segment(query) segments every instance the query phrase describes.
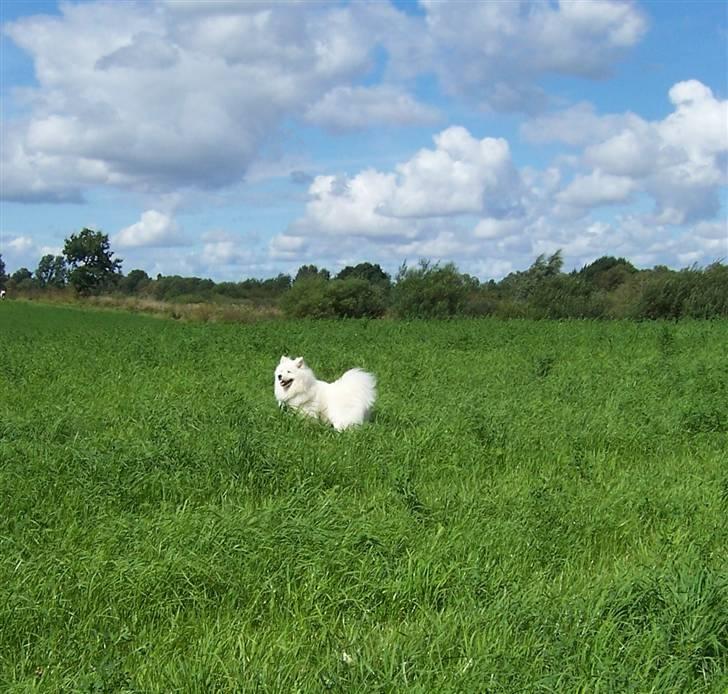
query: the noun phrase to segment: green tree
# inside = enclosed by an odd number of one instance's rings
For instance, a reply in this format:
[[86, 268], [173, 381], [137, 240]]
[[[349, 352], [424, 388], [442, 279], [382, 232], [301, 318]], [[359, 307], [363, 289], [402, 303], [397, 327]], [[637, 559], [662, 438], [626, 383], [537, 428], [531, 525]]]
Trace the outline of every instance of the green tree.
[[21, 267], [14, 272], [9, 278], [17, 285], [27, 280], [32, 280], [33, 274], [29, 269], [25, 267]]
[[406, 318], [444, 318], [456, 315], [463, 311], [468, 293], [471, 289], [473, 280], [469, 276], [461, 274], [452, 262], [441, 266], [437, 263], [433, 264], [426, 260], [421, 260], [416, 268], [408, 268], [404, 263], [398, 272], [393, 290], [393, 306], [398, 316]]
[[335, 316], [330, 296], [327, 291], [329, 280], [316, 273], [296, 279], [291, 288], [281, 296], [280, 305], [285, 314], [292, 317], [330, 318]]
[[626, 281], [629, 277], [638, 271], [630, 262], [623, 258], [616, 258], [612, 256], [602, 256], [590, 264], [583, 267], [578, 274], [588, 283], [604, 291], [612, 291]]
[[335, 316], [345, 318], [379, 317], [384, 314], [386, 307], [384, 290], [381, 285], [374, 284], [364, 279], [353, 277], [347, 279], [336, 279], [326, 284], [326, 298]]
[[149, 275], [143, 270], [139, 269], [135, 269], [119, 280], [119, 290], [126, 294], [134, 294], [139, 292], [151, 282]]
[[1, 254], [0, 255], [0, 289], [4, 289], [6, 287], [6, 283], [8, 279], [6, 272], [6, 267]]
[[70, 238], [66, 239], [63, 252], [70, 268], [69, 283], [81, 294], [91, 294], [114, 288], [121, 276], [121, 259], [113, 259], [113, 253], [110, 249], [108, 236], [99, 231], [84, 228], [79, 234], [72, 234]]
[[68, 272], [65, 260], [63, 256], [55, 256], [51, 254], [47, 254], [42, 257], [35, 272], [35, 277], [37, 282], [40, 287], [61, 288], [65, 286], [67, 281]]
[[377, 284], [390, 285], [390, 276], [384, 272], [380, 265], [367, 262], [363, 262], [353, 266], [348, 266], [344, 268], [337, 274], [336, 279], [340, 280], [351, 279], [360, 279], [365, 280], [373, 284]]
[[715, 263], [702, 270], [696, 267], [686, 268], [679, 271], [671, 271], [661, 267], [640, 273], [644, 276], [641, 295], [633, 312], [634, 317], [654, 319], [678, 319], [683, 317], [700, 318], [714, 318], [728, 315], [728, 267], [719, 263]]
[[148, 285], [147, 289], [155, 298], [166, 301], [172, 301], [180, 303], [198, 303], [207, 301], [211, 299], [215, 284], [213, 280], [196, 277], [186, 277], [177, 275], [165, 276], [160, 275], [155, 282]]
[[7, 288], [14, 291], [21, 290], [32, 290], [37, 286], [33, 278], [32, 272], [27, 267], [21, 267], [14, 272], [9, 278], [7, 284]]
[[563, 261], [561, 249], [548, 257], [544, 254], [539, 255], [527, 271], [519, 271], [511, 273], [500, 282], [499, 287], [506, 295], [518, 300], [528, 300], [545, 280], [558, 276], [561, 272]]
[[326, 281], [330, 280], [330, 272], [325, 269], [319, 269], [316, 265], [310, 264], [312, 265], [304, 265], [299, 268], [295, 277], [294, 283], [304, 279], [315, 278], [319, 278]]

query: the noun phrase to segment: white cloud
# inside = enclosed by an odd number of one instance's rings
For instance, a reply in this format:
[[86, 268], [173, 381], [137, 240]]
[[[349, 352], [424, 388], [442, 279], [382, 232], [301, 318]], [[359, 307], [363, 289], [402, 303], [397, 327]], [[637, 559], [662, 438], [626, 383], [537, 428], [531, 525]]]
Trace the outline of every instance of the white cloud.
[[420, 220], [464, 214], [485, 214], [499, 216], [517, 209], [520, 197], [520, 179], [511, 161], [509, 148], [506, 140], [489, 138], [476, 139], [463, 127], [450, 127], [434, 137], [435, 148], [419, 150], [411, 159], [396, 166], [394, 172], [382, 172], [372, 169], [366, 169], [352, 177], [327, 175], [316, 177], [309, 189], [310, 198], [304, 217], [292, 226], [297, 233], [355, 236], [386, 239], [413, 239], [432, 233], [432, 224]]
[[395, 255], [404, 258], [426, 258], [438, 261], [446, 261], [452, 258], [462, 257], [468, 254], [477, 252], [477, 245], [464, 234], [451, 231], [441, 231], [431, 238], [426, 238], [397, 244], [392, 250]]
[[[90, 189], [111, 187], [145, 193], [144, 214], [113, 239], [131, 257], [155, 259], [156, 267], [194, 274], [274, 266], [271, 261], [339, 262], [342, 257], [399, 264], [404, 256], [430, 255], [457, 260], [466, 268], [501, 270], [528, 265], [534, 254], [562, 247], [576, 260], [604, 252], [637, 253], [645, 261], [726, 255], [718, 192], [726, 183], [728, 105], [696, 79], [675, 84], [668, 94], [671, 114], [651, 122], [633, 113], [601, 114], [586, 102], [535, 118], [521, 128], [523, 141], [568, 144], [547, 169], [516, 168], [508, 141], [443, 124], [432, 145], [398, 158], [399, 164], [359, 165], [349, 174], [323, 169], [306, 148], [312, 126], [340, 131], [385, 125], [433, 124], [439, 113], [416, 95], [428, 94], [433, 74], [447, 95], [488, 108], [536, 111], [549, 104], [544, 78], [559, 75], [591, 79], [604, 77], [646, 31], [646, 19], [634, 3], [611, 0], [582, 0], [460, 3], [456, 12], [445, 2], [424, 0], [420, 12], [402, 12], [390, 3], [291, 3], [162, 0], [148, 3], [61, 3], [59, 16], [38, 16], [7, 23], [2, 30], [33, 59], [37, 85], [13, 97], [13, 119], [0, 130], [2, 197], [23, 202], [83, 202]], [[171, 247], [184, 241], [172, 212], [179, 203], [189, 212], [204, 204], [231, 205], [280, 199], [281, 187], [256, 184], [288, 175], [309, 189], [303, 213], [269, 243], [267, 259], [259, 257], [248, 237], [209, 231], [183, 249]], [[592, 211], [613, 204], [610, 224]], [[511, 142], [519, 158], [527, 155], [519, 142]], [[19, 249], [27, 258], [41, 247]], [[164, 204], [165, 195], [183, 202]]]
[[520, 130], [523, 137], [530, 142], [539, 143], [559, 142], [573, 146], [582, 146], [607, 139], [634, 123], [638, 124], [643, 121], [633, 114], [617, 114], [597, 115], [593, 105], [586, 102], [581, 102], [563, 110], [553, 113], [546, 113], [530, 119], [522, 125]]
[[[60, 16], [38, 15], [6, 23], [3, 32], [33, 59], [38, 87], [26, 89], [26, 114], [4, 133], [2, 152], [3, 197], [21, 201], [81, 201], [89, 186], [110, 186], [157, 194], [182, 188], [215, 189], [241, 181], [274, 138], [280, 140], [282, 124], [301, 119], [333, 129], [349, 129], [382, 124], [432, 124], [438, 112], [411, 96], [404, 81], [435, 71], [448, 91], [499, 107], [523, 108], [525, 100], [542, 99], [538, 78], [550, 72], [591, 77], [605, 73], [616, 59], [642, 35], [645, 21], [632, 5], [603, 0], [587, 3], [474, 3], [460, 4], [456, 13], [440, 2], [424, 2], [424, 17], [406, 14], [389, 3], [301, 3], [235, 2], [60, 3]], [[384, 65], [380, 82], [364, 87], [356, 83], [375, 74], [379, 55]]]
[[[108, 185], [159, 193], [185, 186], [210, 189], [240, 181], [286, 116], [301, 114], [324, 94], [364, 74], [372, 65], [372, 51], [382, 31], [375, 13], [361, 7], [342, 8], [328, 5], [237, 3], [199, 5], [194, 12], [183, 3], [113, 3], [60, 4], [61, 17], [35, 16], [6, 24], [7, 35], [34, 59], [38, 87], [29, 91], [29, 110], [7, 135], [3, 147], [3, 196], [14, 200], [80, 199], [86, 185]], [[402, 117], [403, 110], [422, 119], [428, 111], [402, 94], [398, 110], [379, 117]], [[397, 21], [396, 11], [388, 19]]]
[[249, 264], [255, 258], [249, 247], [246, 247], [243, 239], [223, 231], [211, 231], [203, 235], [203, 245], [201, 257], [203, 264], [217, 270], [221, 266], [239, 266]]
[[6, 273], [11, 274], [22, 266], [34, 271], [41, 257], [47, 254], [60, 255], [62, 250], [54, 246], [39, 243], [31, 236], [27, 234], [0, 235], [0, 254], [6, 266]]
[[697, 224], [692, 228], [692, 233], [699, 238], [705, 240], [718, 242], [716, 248], [723, 248], [724, 253], [728, 254], [728, 219], [723, 219], [719, 221], [704, 221]]
[[506, 238], [518, 233], [523, 229], [524, 225], [523, 220], [513, 219], [498, 219], [486, 217], [480, 220], [475, 227], [473, 233], [476, 238], [492, 240]]
[[130, 70], [165, 70], [173, 67], [179, 61], [179, 50], [174, 44], [167, 42], [163, 36], [142, 32], [133, 36], [131, 42], [100, 58], [94, 66], [99, 70], [110, 70], [116, 68], [126, 68]]
[[633, 193], [645, 193], [655, 202], [654, 220], [658, 224], [681, 225], [712, 218], [719, 213], [718, 189], [727, 183], [726, 160], [728, 153], [728, 101], [717, 99], [707, 86], [695, 80], [676, 83], [669, 91], [669, 98], [675, 109], [664, 120], [647, 121], [633, 114], [596, 115], [592, 107], [583, 104], [561, 112], [537, 118], [522, 128], [522, 133], [533, 141], [562, 141], [572, 144], [586, 145], [578, 164], [589, 173], [580, 173], [572, 184], [558, 195], [559, 202], [583, 208], [624, 201]]
[[[383, 263], [387, 266], [422, 257], [463, 262], [463, 267], [483, 267], [484, 242], [500, 236], [499, 242], [510, 251], [530, 253], [532, 249], [524, 230], [527, 224], [524, 200], [531, 198], [535, 207], [540, 204], [538, 189], [528, 190], [512, 162], [508, 144], [504, 139], [476, 138], [464, 128], [455, 126], [444, 130], [433, 137], [434, 147], [422, 149], [390, 171], [366, 169], [352, 176], [325, 175], [316, 177], [309, 189], [310, 198], [303, 216], [284, 233], [274, 238], [269, 249], [272, 257], [294, 261], [326, 263], [341, 257], [351, 257]], [[550, 171], [542, 175], [530, 175], [534, 185], [554, 185], [555, 172]], [[505, 267], [492, 261], [487, 267]]]
[[436, 109], [420, 103], [401, 89], [392, 85], [379, 85], [371, 87], [338, 86], [328, 92], [306, 112], [305, 118], [308, 122], [334, 130], [354, 130], [383, 125], [404, 125], [431, 124], [438, 120], [439, 115]]
[[596, 168], [614, 175], [640, 178], [648, 175], [653, 168], [660, 154], [660, 144], [647, 123], [640, 122], [597, 144], [587, 148], [584, 153], [584, 159], [586, 163]]
[[305, 218], [294, 225], [294, 229], [307, 230], [311, 233], [320, 233], [330, 235], [344, 235], [384, 237], [402, 237], [410, 236], [414, 233], [412, 228], [401, 220], [380, 214], [381, 206], [391, 198], [396, 186], [396, 179], [393, 173], [382, 173], [372, 169], [366, 169], [352, 178], [329, 175], [317, 176], [309, 188], [310, 199], [307, 204]]
[[186, 241], [180, 232], [179, 225], [170, 215], [153, 209], [143, 212], [139, 221], [121, 230], [113, 239], [113, 243], [121, 248], [150, 247], [164, 247], [178, 245], [184, 245]]
[[431, 66], [436, 70], [444, 86], [453, 93], [469, 96], [499, 110], [520, 109], [529, 112], [539, 109], [547, 100], [537, 83], [546, 74], [561, 74], [600, 79], [609, 73], [616, 60], [639, 41], [647, 29], [646, 19], [635, 5], [614, 0], [563, 0], [556, 4], [541, 2], [476, 2], [459, 4], [456, 12], [449, 4], [434, 0], [423, 0], [428, 31], [435, 45]]
[[22, 254], [35, 246], [34, 242], [32, 238], [28, 236], [16, 236], [5, 243], [7, 247], [13, 254]]
[[[578, 109], [583, 126], [573, 141], [584, 148], [574, 156], [575, 175], [567, 177], [560, 167], [515, 169], [506, 140], [474, 137], [463, 127], [449, 127], [434, 137], [434, 144], [388, 170], [367, 169], [350, 176], [321, 175], [313, 181], [305, 214], [270, 246], [277, 256], [314, 262], [353, 254], [387, 263], [400, 262], [405, 257], [429, 256], [456, 260], [467, 271], [485, 267], [484, 260], [505, 260], [515, 267], [528, 266], [536, 254], [562, 248], [568, 263], [578, 266], [605, 254], [620, 254], [645, 264], [680, 264], [687, 256], [710, 261], [726, 255], [726, 221], [715, 223], [717, 194], [721, 182], [720, 167], [728, 147], [719, 124], [727, 107], [698, 82], [676, 85], [670, 95], [676, 109], [663, 120], [649, 122], [633, 114], [597, 115], [591, 107]], [[610, 223], [593, 213], [606, 205], [618, 208]], [[567, 132], [554, 114], [550, 136]], [[644, 213], [644, 204], [653, 200], [655, 213]], [[335, 245], [323, 238], [336, 235]], [[565, 122], [573, 121], [573, 109]]]
[[635, 182], [629, 177], [605, 174], [597, 170], [588, 175], [578, 177], [556, 196], [557, 200], [564, 204], [580, 208], [591, 208], [607, 204], [614, 204], [626, 201], [635, 189]]
[[294, 260], [301, 257], [306, 252], [307, 243], [305, 238], [298, 236], [284, 234], [280, 234], [272, 239], [269, 246], [269, 250], [270, 256], [274, 259]]
[[504, 213], [517, 204], [518, 176], [512, 163], [508, 144], [504, 139], [484, 138], [478, 141], [465, 128], [454, 126], [443, 131], [434, 137], [435, 149], [423, 149], [410, 160], [397, 167], [398, 183], [390, 199], [381, 202], [382, 213], [400, 217], [423, 217], [471, 213], [481, 213], [488, 208]]

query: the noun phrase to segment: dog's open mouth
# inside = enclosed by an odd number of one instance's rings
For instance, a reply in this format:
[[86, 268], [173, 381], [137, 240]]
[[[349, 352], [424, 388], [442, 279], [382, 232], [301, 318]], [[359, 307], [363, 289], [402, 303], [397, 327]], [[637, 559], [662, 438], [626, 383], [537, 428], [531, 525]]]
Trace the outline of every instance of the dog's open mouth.
[[284, 390], [287, 390], [291, 385], [294, 379], [290, 379], [286, 380], [282, 379], [281, 378], [280, 383]]

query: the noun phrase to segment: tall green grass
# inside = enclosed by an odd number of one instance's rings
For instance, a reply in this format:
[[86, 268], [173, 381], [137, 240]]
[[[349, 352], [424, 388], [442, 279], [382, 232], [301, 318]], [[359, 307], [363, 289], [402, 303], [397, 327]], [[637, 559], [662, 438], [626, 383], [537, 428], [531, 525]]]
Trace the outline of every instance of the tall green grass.
[[[184, 324], [131, 315], [5, 302], [0, 307], [0, 683], [1, 691], [227, 692], [410, 691], [423, 692], [725, 692], [728, 678], [728, 322], [624, 323], [496, 321], [410, 322], [263, 322], [250, 325]], [[354, 364], [377, 373], [381, 393], [373, 422], [344, 434], [277, 409], [272, 394], [272, 371], [281, 354], [304, 355], [321, 378], [332, 379]]]

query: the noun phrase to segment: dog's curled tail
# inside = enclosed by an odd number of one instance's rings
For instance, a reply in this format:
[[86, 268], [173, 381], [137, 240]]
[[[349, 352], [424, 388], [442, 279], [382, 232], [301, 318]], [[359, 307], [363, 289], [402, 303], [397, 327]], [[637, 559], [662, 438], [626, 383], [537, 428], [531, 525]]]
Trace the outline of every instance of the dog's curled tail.
[[376, 378], [374, 375], [359, 368], [353, 368], [344, 373], [339, 381], [345, 383], [347, 388], [358, 395], [361, 403], [363, 403], [368, 411], [375, 403], [377, 395], [376, 387], [377, 383]]

